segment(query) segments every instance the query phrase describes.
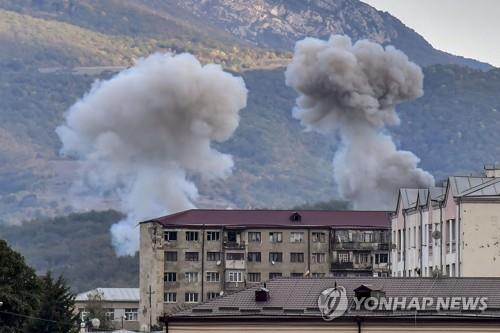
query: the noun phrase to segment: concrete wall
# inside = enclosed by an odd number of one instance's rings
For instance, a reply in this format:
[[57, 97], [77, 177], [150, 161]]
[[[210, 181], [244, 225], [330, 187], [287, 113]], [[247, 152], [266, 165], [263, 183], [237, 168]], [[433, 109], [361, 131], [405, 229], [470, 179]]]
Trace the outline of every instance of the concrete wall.
[[163, 283], [164, 267], [164, 256], [163, 233], [163, 228], [157, 223], [150, 222], [140, 224], [140, 286], [139, 320], [141, 328], [153, 326], [158, 324], [157, 318], [163, 314], [164, 282]]
[[491, 277], [500, 277], [500, 203], [495, 201], [489, 202], [462, 202], [462, 226], [461, 245], [463, 246], [462, 269], [463, 276], [470, 277], [484, 276]]

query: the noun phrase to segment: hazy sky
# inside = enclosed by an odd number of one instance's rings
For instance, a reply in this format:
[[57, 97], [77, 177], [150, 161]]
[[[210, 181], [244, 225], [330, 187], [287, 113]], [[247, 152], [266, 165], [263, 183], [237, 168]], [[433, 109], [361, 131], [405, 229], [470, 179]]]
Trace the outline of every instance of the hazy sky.
[[362, 0], [380, 10], [387, 11], [420, 34], [436, 48], [455, 54], [487, 62], [500, 68], [500, 0]]

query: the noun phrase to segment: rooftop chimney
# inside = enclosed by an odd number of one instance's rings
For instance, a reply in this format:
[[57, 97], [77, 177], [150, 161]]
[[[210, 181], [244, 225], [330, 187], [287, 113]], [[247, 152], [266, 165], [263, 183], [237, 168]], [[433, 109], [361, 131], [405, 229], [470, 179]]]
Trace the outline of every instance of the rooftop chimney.
[[484, 173], [486, 176], [487, 177], [495, 178], [496, 177], [500, 177], [500, 164], [496, 163], [494, 164], [484, 165]]
[[269, 289], [268, 289], [264, 287], [259, 287], [255, 292], [255, 301], [258, 302], [265, 302], [269, 300]]

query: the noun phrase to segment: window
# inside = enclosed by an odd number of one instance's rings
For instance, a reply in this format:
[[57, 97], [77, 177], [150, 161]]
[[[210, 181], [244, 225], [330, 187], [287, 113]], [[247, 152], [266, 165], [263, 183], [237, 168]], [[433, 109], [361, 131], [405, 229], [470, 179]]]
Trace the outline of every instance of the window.
[[326, 236], [324, 232], [312, 232], [312, 242], [318, 242], [322, 243], [326, 242]]
[[107, 321], [111, 321], [114, 320], [114, 309], [110, 308], [106, 308], [105, 310], [104, 308], [105, 314], [104, 312], [105, 318]]
[[191, 293], [187, 292], [189, 293], [185, 293], [185, 302], [188, 303], [197, 303], [198, 301], [198, 293]]
[[354, 255], [354, 262], [357, 264], [366, 264], [371, 261], [371, 257], [370, 254], [366, 253], [359, 253]]
[[326, 257], [325, 253], [312, 253], [312, 263], [325, 263], [326, 261]]
[[261, 273], [248, 273], [248, 281], [251, 282], [261, 282]]
[[221, 253], [219, 252], [207, 252], [207, 261], [220, 261], [221, 259]]
[[187, 231], [186, 234], [186, 241], [198, 241], [198, 232], [192, 231]]
[[176, 298], [177, 294], [174, 292], [168, 292], [164, 294], [164, 301], [167, 303], [176, 303]]
[[177, 281], [177, 277], [176, 272], [165, 272], [164, 275], [164, 282], [175, 282]]
[[129, 309], [125, 309], [125, 320], [128, 321], [137, 321], [138, 319], [138, 309], [136, 308], [127, 308]]
[[269, 262], [282, 262], [282, 252], [270, 252], [269, 255]]
[[241, 271], [229, 271], [228, 274], [228, 281], [231, 282], [243, 282], [243, 275]]
[[270, 232], [269, 235], [269, 241], [272, 243], [281, 243], [282, 241], [282, 232]]
[[233, 231], [228, 231], [227, 234], [227, 241], [232, 243], [237, 242], [237, 232]]
[[168, 261], [177, 261], [177, 251], [166, 251], [165, 254], [165, 260]]
[[315, 278], [321, 278], [325, 277], [325, 273], [312, 273], [312, 277]]
[[248, 232], [248, 241], [251, 242], [256, 242], [260, 243], [261, 241], [261, 232]]
[[282, 273], [275, 272], [273, 273], [269, 273], [269, 279], [272, 279], [282, 277]]
[[220, 239], [220, 232], [214, 231], [207, 231], [207, 241], [219, 241]]
[[304, 274], [302, 273], [291, 273], [290, 276], [294, 278], [299, 278], [304, 276]]
[[220, 280], [220, 276], [219, 272], [206, 272], [206, 281], [209, 282], [219, 282]]
[[175, 231], [165, 231], [164, 236], [164, 240], [168, 242], [171, 241], [176, 241], [177, 239], [177, 232]]
[[185, 252], [185, 261], [198, 261], [199, 259], [199, 253], [197, 252]]
[[85, 310], [84, 308], [79, 308], [80, 316], [80, 317], [82, 321], [83, 322], [87, 321], [88, 318], [90, 314], [90, 312]]
[[375, 254], [375, 264], [384, 264], [388, 263], [388, 254], [381, 253], [379, 254]]
[[363, 235], [363, 241], [366, 242], [373, 242], [373, 233], [369, 232], [365, 232]]
[[185, 272], [185, 278], [188, 282], [192, 283], [191, 282], [195, 283], [198, 282], [198, 272]]
[[298, 243], [303, 242], [304, 234], [303, 232], [291, 232], [290, 235], [290, 242], [293, 243]]
[[208, 292], [207, 295], [207, 299], [210, 300], [218, 297], [221, 295], [217, 292]]
[[290, 253], [290, 262], [293, 263], [303, 263], [304, 261], [304, 253]]
[[337, 254], [337, 258], [339, 263], [349, 262], [350, 261], [349, 254], [350, 253], [342, 252], [338, 252]]
[[244, 260], [244, 253], [240, 253], [236, 252], [238, 253], [227, 253], [226, 255], [226, 259], [229, 260]]
[[261, 252], [248, 252], [248, 261], [251, 262], [261, 262]]

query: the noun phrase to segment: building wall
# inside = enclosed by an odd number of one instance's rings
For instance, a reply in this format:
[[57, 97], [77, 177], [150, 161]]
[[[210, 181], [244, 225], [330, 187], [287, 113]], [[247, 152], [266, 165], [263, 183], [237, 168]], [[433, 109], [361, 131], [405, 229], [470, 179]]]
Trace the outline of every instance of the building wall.
[[[154, 223], [142, 223], [140, 241], [140, 292], [141, 296], [140, 317], [141, 325], [149, 325], [150, 317], [152, 326], [157, 324], [157, 318], [165, 313], [171, 313], [190, 306], [185, 300], [185, 293], [198, 293], [197, 303], [208, 300], [208, 293], [219, 294], [223, 292], [233, 292], [270, 279], [272, 273], [280, 273], [284, 276], [302, 275], [317, 276], [331, 276], [331, 268], [337, 257], [337, 252], [331, 248], [335, 245], [330, 228], [302, 228], [298, 226], [291, 228], [251, 228], [245, 229], [184, 227], [186, 228], [166, 228]], [[389, 255], [388, 244], [390, 237], [387, 230], [365, 230], [366, 233], [387, 233], [385, 247], [371, 243], [358, 250], [348, 250], [352, 260], [357, 252], [367, 253], [371, 262], [369, 269], [353, 263], [349, 269], [334, 273], [353, 277], [360, 274], [372, 276], [374, 272], [387, 274], [389, 270], [388, 264], [375, 264], [375, 255]], [[261, 262], [248, 262], [248, 252], [261, 252]], [[234, 271], [242, 273], [242, 282], [229, 282], [229, 273]], [[215, 282], [207, 282], [207, 272], [219, 272], [220, 281]], [[269, 256], [270, 252], [282, 252], [282, 262], [276, 261], [272, 263]], [[198, 252], [199, 261], [185, 261], [186, 252]], [[173, 241], [164, 240], [164, 231], [177, 232], [177, 239]], [[220, 252], [220, 261], [208, 261], [207, 252]], [[252, 242], [249, 238], [249, 232], [261, 232], [260, 242]], [[270, 233], [280, 232], [282, 236], [281, 242], [270, 242]], [[303, 253], [303, 262], [291, 262], [291, 253]], [[215, 241], [207, 241], [207, 235], [209, 231], [219, 232], [219, 239]], [[198, 281], [188, 281], [185, 272], [198, 272]], [[314, 232], [324, 233], [324, 242], [314, 241], [312, 236]], [[186, 232], [198, 232], [198, 239], [194, 241], [186, 239]], [[252, 282], [249, 278], [249, 273], [260, 273], [261, 281]], [[292, 233], [303, 233], [302, 241], [296, 242], [291, 240]], [[176, 301], [169, 303], [164, 296], [168, 293], [176, 293]], [[324, 260], [320, 263], [312, 259], [315, 253], [324, 253]], [[176, 273], [176, 281], [172, 282], [164, 281], [168, 273]], [[228, 258], [228, 254], [241, 254], [244, 260], [233, 260]], [[177, 252], [177, 261], [168, 261], [168, 252]], [[237, 233], [237, 242], [229, 242], [229, 235], [232, 231]], [[151, 286], [151, 310], [149, 302]]]
[[158, 318], [163, 312], [164, 284], [163, 278], [164, 274], [164, 258], [163, 235], [163, 229], [158, 223], [144, 223], [140, 224], [140, 256], [139, 260], [140, 270], [140, 282], [139, 286], [140, 290], [139, 319], [141, 329], [146, 326], [149, 330], [150, 327], [158, 324]]
[[[139, 320], [124, 320], [122, 321], [122, 317], [125, 316], [125, 309], [134, 309], [139, 310], [139, 301], [118, 301], [114, 302], [106, 301], [102, 301], [101, 305], [103, 309], [113, 309], [114, 316], [111, 319], [111, 323], [116, 330], [122, 328], [122, 323], [124, 329], [133, 330], [140, 330]], [[82, 301], [75, 301], [75, 313], [80, 313], [82, 309], [86, 309], [88, 302]]]
[[173, 333], [202, 332], [223, 332], [227, 333], [252, 332], [272, 333], [279, 332], [323, 332], [356, 333], [360, 332], [367, 333], [384, 333], [388, 332], [401, 333], [411, 332], [416, 333], [425, 333], [456, 332], [465, 333], [488, 332], [500, 332], [500, 323], [491, 323], [491, 324], [452, 322], [448, 323], [433, 323], [415, 322], [411, 320], [406, 323], [377, 323], [363, 322], [359, 331], [356, 323], [340, 323], [336, 322], [314, 323], [295, 323], [291, 324], [288, 322], [262, 323], [199, 323], [183, 324], [170, 323], [168, 332]]
[[463, 276], [472, 277], [480, 276], [495, 277], [500, 276], [500, 206], [498, 202], [491, 201], [489, 202], [464, 202], [461, 204], [462, 208], [462, 235], [461, 244], [463, 247], [462, 268]]

